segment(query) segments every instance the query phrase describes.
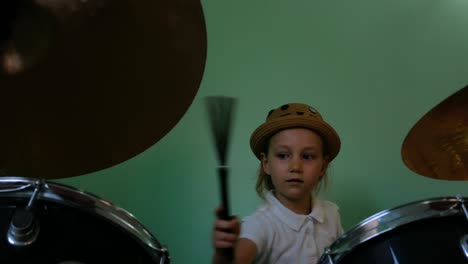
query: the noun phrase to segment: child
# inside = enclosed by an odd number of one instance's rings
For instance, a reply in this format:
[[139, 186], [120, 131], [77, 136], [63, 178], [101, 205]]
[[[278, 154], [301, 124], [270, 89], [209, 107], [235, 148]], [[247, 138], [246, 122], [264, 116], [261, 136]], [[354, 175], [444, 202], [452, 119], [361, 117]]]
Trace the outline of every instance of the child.
[[[326, 248], [343, 233], [338, 207], [331, 202], [315, 199], [315, 195], [326, 178], [326, 172], [330, 163], [338, 154], [341, 144], [340, 138], [332, 127], [324, 121], [319, 112], [310, 106], [299, 103], [290, 103], [270, 111], [265, 122], [254, 131], [250, 139], [251, 149], [261, 163], [255, 191], [264, 199], [264, 204], [254, 213], [243, 220], [241, 226], [238, 218], [228, 221], [216, 219], [212, 235], [214, 249], [213, 263], [231, 263], [222, 251], [228, 248], [234, 248], [234, 263], [316, 263]], [[223, 208], [219, 207], [215, 211], [218, 215]]]

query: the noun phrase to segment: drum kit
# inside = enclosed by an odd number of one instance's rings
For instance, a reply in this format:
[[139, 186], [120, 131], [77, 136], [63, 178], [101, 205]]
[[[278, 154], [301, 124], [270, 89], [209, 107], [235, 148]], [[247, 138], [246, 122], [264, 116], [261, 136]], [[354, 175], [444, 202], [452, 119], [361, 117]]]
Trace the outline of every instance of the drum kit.
[[0, 118], [2, 125], [0, 132], [0, 250], [0, 263], [52, 263], [60, 264], [121, 263], [147, 264], [152, 263], [170, 263], [169, 250], [128, 211], [99, 196], [51, 180], [82, 175], [111, 167], [135, 156], [152, 146], [172, 129], [192, 103], [201, 81], [206, 59], [206, 29], [201, 3], [194, 0], [32, 0], [1, 0], [0, 6]]
[[[157, 142], [177, 123], [193, 100], [201, 80], [206, 59], [206, 31], [200, 2], [187, 0], [156, 1], [152, 0], [60, 0], [0, 0], [0, 118], [2, 125], [0, 132], [0, 227], [0, 263], [47, 263], [70, 264], [105, 263], [170, 263], [169, 250], [129, 212], [96, 195], [51, 180], [87, 174], [110, 167], [136, 156]], [[378, 263], [468, 263], [468, 200], [461, 196], [449, 196], [414, 202], [378, 213], [364, 220], [337, 239], [325, 252], [319, 262], [323, 264]], [[440, 180], [468, 180], [468, 85], [450, 96], [426, 114], [409, 132], [402, 146], [402, 158], [407, 167], [418, 174]]]
[[[326, 249], [319, 262], [321, 264], [369, 264], [450, 263], [454, 264], [468, 263], [468, 199], [460, 195], [434, 198], [413, 202], [380, 212], [362, 221], [344, 234]], [[402, 158], [407, 167], [418, 174], [435, 179], [444, 180], [468, 180], [468, 85], [450, 96], [437, 105], [420, 119], [407, 134], [402, 146]]]

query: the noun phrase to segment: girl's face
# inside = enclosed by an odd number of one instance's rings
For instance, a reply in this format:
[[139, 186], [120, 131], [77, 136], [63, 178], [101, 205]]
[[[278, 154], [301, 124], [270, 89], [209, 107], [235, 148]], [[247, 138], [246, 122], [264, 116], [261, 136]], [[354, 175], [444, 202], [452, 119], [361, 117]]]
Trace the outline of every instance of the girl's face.
[[319, 135], [309, 129], [301, 128], [293, 128], [280, 131], [272, 136], [269, 143], [268, 152], [266, 155], [262, 153], [262, 167], [265, 173], [271, 176], [277, 199], [284, 203], [298, 203], [310, 200], [311, 192], [324, 174], [327, 166], [327, 162], [323, 155], [323, 144]]

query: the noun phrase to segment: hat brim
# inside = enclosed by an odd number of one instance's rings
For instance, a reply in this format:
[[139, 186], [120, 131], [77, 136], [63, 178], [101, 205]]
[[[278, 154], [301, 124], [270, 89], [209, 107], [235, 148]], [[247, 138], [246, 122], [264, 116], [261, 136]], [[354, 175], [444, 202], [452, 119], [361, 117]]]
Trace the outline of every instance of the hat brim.
[[266, 144], [270, 137], [281, 130], [289, 128], [300, 127], [310, 129], [319, 134], [325, 142], [329, 161], [333, 160], [338, 155], [341, 145], [341, 141], [337, 133], [329, 124], [322, 120], [318, 120], [314, 118], [310, 118], [309, 116], [285, 116], [265, 123], [258, 127], [252, 134], [250, 140], [250, 145], [252, 150], [257, 158], [261, 160], [261, 152], [263, 152]]

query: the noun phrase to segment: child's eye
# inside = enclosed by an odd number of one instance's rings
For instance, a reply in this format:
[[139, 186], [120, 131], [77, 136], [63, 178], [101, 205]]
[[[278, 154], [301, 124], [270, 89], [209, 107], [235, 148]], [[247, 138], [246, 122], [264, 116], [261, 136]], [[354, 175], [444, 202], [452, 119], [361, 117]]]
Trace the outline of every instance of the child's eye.
[[289, 157], [290, 156], [286, 153], [278, 153], [276, 156], [280, 159], [285, 159]]
[[305, 160], [311, 160], [315, 159], [315, 155], [311, 154], [304, 154], [303, 157]]

